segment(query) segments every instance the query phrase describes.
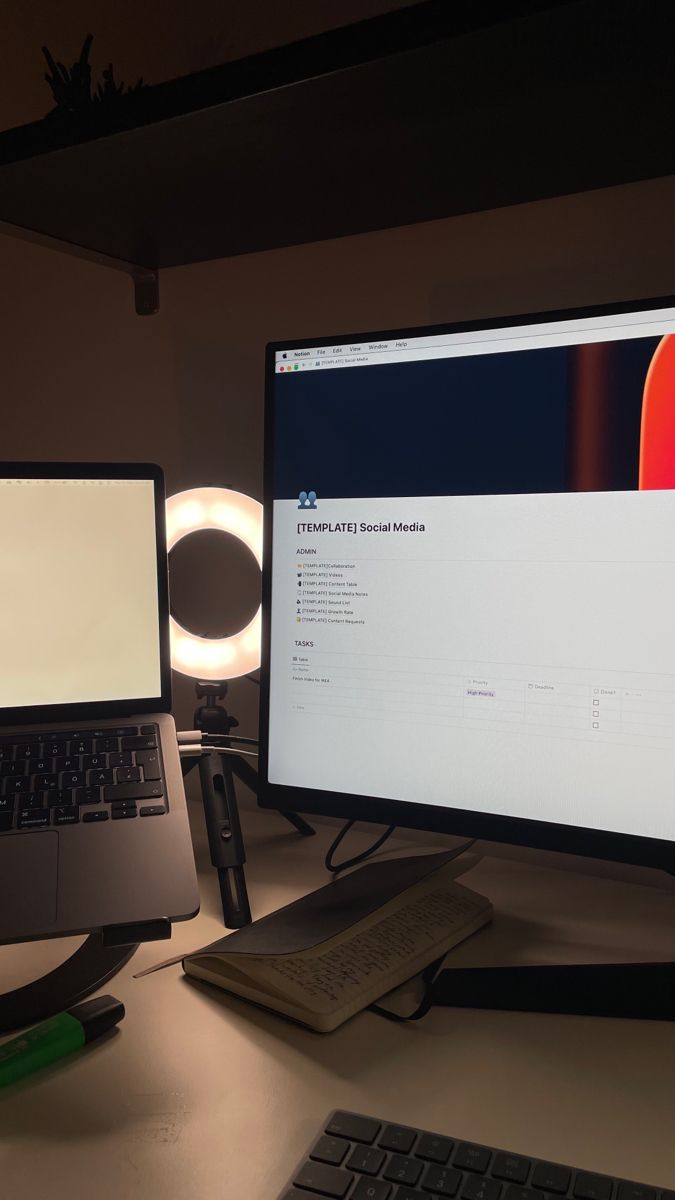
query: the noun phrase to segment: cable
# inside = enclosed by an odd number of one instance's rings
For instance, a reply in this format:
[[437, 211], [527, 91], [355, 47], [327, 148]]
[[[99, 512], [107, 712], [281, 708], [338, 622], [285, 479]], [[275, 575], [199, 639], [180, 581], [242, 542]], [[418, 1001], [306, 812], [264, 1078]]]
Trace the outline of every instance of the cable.
[[256, 746], [260, 745], [258, 739], [230, 734], [219, 734], [203, 733], [202, 738], [203, 744], [213, 745], [217, 745], [224, 742], [233, 741], [247, 745]]
[[258, 752], [241, 749], [234, 747], [196, 743], [192, 744], [186, 743], [181, 743], [178, 748], [180, 757], [200, 757], [207, 753], [209, 750], [220, 754], [226, 754], [258, 758]]
[[237, 742], [251, 745], [258, 746], [260, 740], [230, 733], [226, 734], [212, 733], [199, 730], [190, 730], [186, 731], [178, 731], [176, 736], [179, 744], [214, 744], [224, 742]]
[[343, 839], [355, 824], [354, 819], [346, 822], [337, 835], [326, 854], [324, 862], [326, 870], [334, 875], [346, 869], [356, 865], [364, 861], [377, 851], [387, 840], [395, 830], [396, 826], [389, 826], [369, 848], [359, 854], [345, 860], [338, 864], [333, 863], [333, 857]]

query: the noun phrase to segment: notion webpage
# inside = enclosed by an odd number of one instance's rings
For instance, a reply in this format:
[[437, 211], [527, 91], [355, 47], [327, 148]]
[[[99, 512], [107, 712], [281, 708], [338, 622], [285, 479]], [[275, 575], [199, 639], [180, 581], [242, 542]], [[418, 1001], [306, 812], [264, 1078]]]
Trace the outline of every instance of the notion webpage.
[[[675, 636], [675, 489], [639, 487], [647, 375], [675, 329], [670, 310], [645, 329], [646, 313], [622, 319], [622, 338], [606, 323], [534, 332], [535, 344], [503, 350], [508, 331], [497, 331], [489, 349], [440, 358], [416, 357], [408, 340], [404, 362], [355, 362], [352, 371], [322, 367], [291, 374], [276, 391], [268, 778], [273, 784], [447, 807], [675, 840]], [[595, 412], [606, 414], [605, 434], [584, 433], [580, 408], [593, 378], [599, 381]]]
[[20, 479], [1, 478], [0, 483], [0, 708], [158, 697], [161, 691], [154, 485], [152, 480]]

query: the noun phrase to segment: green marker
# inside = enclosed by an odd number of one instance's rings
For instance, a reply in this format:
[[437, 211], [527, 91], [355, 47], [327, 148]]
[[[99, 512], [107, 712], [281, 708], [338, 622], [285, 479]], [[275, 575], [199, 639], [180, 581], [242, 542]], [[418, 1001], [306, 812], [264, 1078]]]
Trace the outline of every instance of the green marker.
[[99, 1037], [118, 1024], [125, 1014], [124, 1005], [110, 994], [82, 1003], [44, 1022], [0, 1046], [0, 1088], [10, 1084], [57, 1061]]

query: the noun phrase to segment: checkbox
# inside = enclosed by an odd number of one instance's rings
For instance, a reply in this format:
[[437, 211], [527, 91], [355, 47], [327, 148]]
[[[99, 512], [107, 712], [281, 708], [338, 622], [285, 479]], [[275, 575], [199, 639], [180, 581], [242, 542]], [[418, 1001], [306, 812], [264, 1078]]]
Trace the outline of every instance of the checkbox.
[[596, 699], [592, 701], [594, 706], [598, 706], [599, 705], [599, 701], [600, 700]]
[[594, 729], [598, 729], [599, 727], [599, 722], [595, 721], [593, 723], [593, 727]]

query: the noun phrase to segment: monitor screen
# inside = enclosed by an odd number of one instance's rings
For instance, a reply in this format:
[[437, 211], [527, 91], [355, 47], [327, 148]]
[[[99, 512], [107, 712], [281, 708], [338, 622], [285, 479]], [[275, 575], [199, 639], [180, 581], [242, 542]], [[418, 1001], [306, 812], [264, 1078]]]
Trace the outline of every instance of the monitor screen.
[[160, 633], [154, 479], [134, 478], [48, 478], [0, 477], [0, 708], [11, 709], [154, 698], [161, 694]]
[[664, 847], [675, 840], [675, 305], [662, 302], [583, 312], [272, 346], [269, 350], [266, 473], [267, 537], [265, 572], [266, 621], [263, 714], [263, 803], [543, 844], [603, 854], [602, 834], [614, 836], [612, 856], [633, 838]]

